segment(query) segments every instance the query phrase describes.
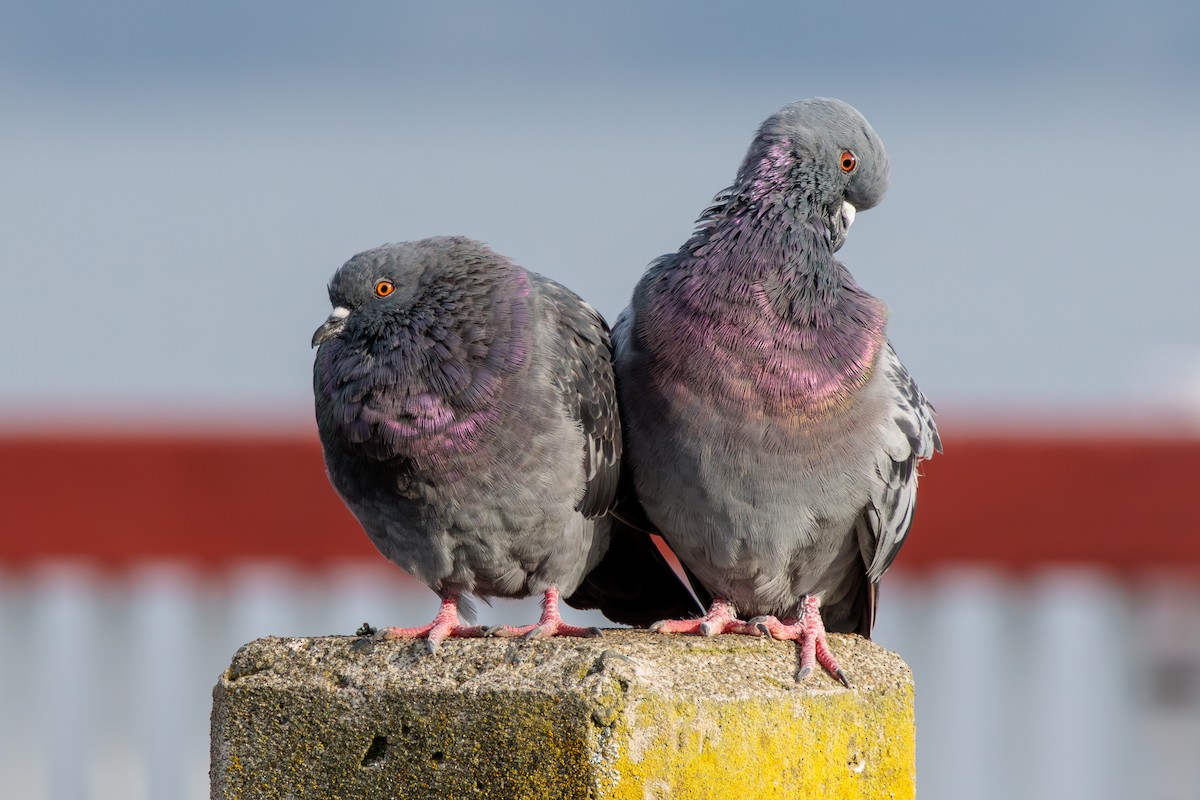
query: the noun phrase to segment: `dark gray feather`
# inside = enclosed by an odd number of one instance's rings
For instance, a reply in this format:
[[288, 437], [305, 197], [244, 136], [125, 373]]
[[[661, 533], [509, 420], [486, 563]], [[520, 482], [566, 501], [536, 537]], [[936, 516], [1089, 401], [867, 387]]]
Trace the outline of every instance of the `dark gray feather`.
[[553, 308], [558, 317], [561, 333], [558, 343], [560, 353], [553, 376], [568, 411], [581, 427], [585, 438], [583, 455], [585, 480], [585, 491], [576, 508], [587, 518], [600, 516], [613, 508], [616, 502], [622, 452], [622, 440], [612, 365], [613, 353], [609, 327], [597, 311], [571, 291], [549, 279], [535, 275], [534, 280], [539, 292]]

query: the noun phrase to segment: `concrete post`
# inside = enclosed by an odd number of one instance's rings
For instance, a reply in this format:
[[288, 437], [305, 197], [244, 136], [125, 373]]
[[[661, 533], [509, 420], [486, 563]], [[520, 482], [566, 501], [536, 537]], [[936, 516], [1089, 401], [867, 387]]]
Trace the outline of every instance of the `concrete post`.
[[830, 636], [832, 647], [856, 687], [849, 691], [819, 672], [798, 685], [796, 645], [746, 637], [668, 637], [642, 631], [608, 630], [601, 639], [558, 639], [530, 642], [496, 639], [452, 640], [431, 656], [420, 642], [378, 642], [352, 637], [261, 639], [241, 647], [213, 691], [211, 786], [212, 798], [437, 798], [530, 798], [694, 798], [698, 800], [794, 798], [914, 798], [913, 688], [909, 668], [895, 655], [856, 636]]

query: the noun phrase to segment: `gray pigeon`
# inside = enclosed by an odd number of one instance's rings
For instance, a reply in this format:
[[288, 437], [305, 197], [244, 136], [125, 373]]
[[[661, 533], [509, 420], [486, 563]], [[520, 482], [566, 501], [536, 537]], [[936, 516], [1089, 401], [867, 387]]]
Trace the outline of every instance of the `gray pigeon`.
[[[609, 329], [596, 311], [565, 287], [523, 269], [474, 240], [446, 237], [384, 246], [356, 255], [337, 271], [328, 286], [333, 312], [313, 336], [316, 417], [330, 481], [382, 554], [436, 591], [443, 601], [434, 622], [419, 628], [386, 628], [382, 638], [428, 638], [431, 648], [449, 636], [482, 636], [490, 631], [460, 623], [459, 603], [469, 618], [464, 595], [515, 597], [544, 593], [544, 611], [538, 624], [497, 630], [500, 635], [596, 635], [599, 631], [565, 624], [558, 615], [560, 593], [576, 606], [598, 607], [615, 620], [647, 625], [656, 609], [687, 615], [697, 605], [646, 536], [615, 528], [606, 514], [616, 503], [622, 450]], [[568, 596], [580, 589], [579, 603]]]
[[695, 233], [678, 251], [652, 262], [614, 328], [618, 387], [634, 484], [649, 518], [712, 600], [708, 615], [698, 620], [660, 622], [660, 632], [764, 634], [800, 642], [800, 678], [812, 672], [814, 660], [845, 683], [846, 679], [828, 647], [825, 631], [871, 634], [878, 584], [903, 542], [912, 521], [919, 463], [941, 448], [931, 408], [885, 337], [886, 305], [860, 288], [836, 256], [856, 212], [878, 204], [888, 184], [888, 159], [878, 135], [855, 109], [835, 99], [810, 99], [788, 105], [763, 122], [731, 186], [699, 218]]

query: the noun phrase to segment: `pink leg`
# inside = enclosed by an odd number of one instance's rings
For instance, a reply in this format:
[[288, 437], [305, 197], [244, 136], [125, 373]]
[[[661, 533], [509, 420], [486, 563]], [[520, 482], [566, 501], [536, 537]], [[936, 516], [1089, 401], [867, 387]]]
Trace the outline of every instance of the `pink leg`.
[[442, 642], [450, 637], [473, 638], [484, 637], [486, 629], [479, 626], [465, 626], [460, 623], [458, 612], [458, 594], [451, 594], [443, 597], [440, 609], [432, 622], [425, 626], [408, 628], [388, 627], [379, 630], [375, 637], [382, 640], [403, 639], [426, 639], [432, 651]]
[[601, 635], [599, 628], [570, 625], [562, 620], [559, 611], [559, 602], [560, 594], [557, 587], [552, 586], [545, 591], [542, 614], [538, 623], [522, 627], [500, 626], [489, 631], [491, 635], [504, 638], [521, 637], [528, 639], [548, 638], [554, 636], [597, 637]]
[[775, 639], [798, 641], [800, 646], [800, 668], [796, 680], [802, 680], [812, 673], [815, 663], [819, 663], [827, 672], [848, 688], [850, 684], [829, 647], [818, 603], [815, 597], [809, 596], [803, 601], [800, 618], [781, 621], [773, 616], [758, 617], [749, 622], [763, 633]]
[[761, 635], [761, 631], [756, 626], [751, 626], [736, 617], [735, 609], [723, 598], [715, 597], [706, 615], [698, 619], [674, 620], [663, 620], [653, 624], [649, 630], [665, 634], [678, 634], [682, 633], [712, 636], [725, 633]]

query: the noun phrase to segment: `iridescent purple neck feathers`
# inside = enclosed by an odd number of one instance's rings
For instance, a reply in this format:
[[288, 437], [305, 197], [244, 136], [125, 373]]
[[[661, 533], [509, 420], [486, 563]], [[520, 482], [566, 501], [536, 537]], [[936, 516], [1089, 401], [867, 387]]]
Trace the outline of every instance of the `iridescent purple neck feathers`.
[[444, 457], [476, 451], [492, 434], [503, 407], [503, 395], [514, 385], [505, 380], [523, 370], [527, 358], [530, 321], [528, 274], [516, 269], [503, 274], [493, 285], [469, 280], [442, 280], [421, 289], [410, 308], [370, 320], [370, 328], [327, 343], [319, 353], [321, 384], [317, 389], [328, 398], [334, 424], [348, 441], [355, 442], [380, 460], [407, 458], [433, 465]]
[[823, 211], [806, 202], [803, 181], [797, 181], [786, 148], [770, 149], [739, 191], [726, 192], [701, 218], [696, 232], [678, 253], [658, 261], [645, 278], [647, 301], [637, 311], [641, 335], [658, 357], [662, 385], [708, 386], [714, 395], [738, 407], [753, 407], [771, 416], [817, 418], [842, 405], [867, 381], [885, 337], [886, 305], [861, 289], [833, 254], [839, 243]]

